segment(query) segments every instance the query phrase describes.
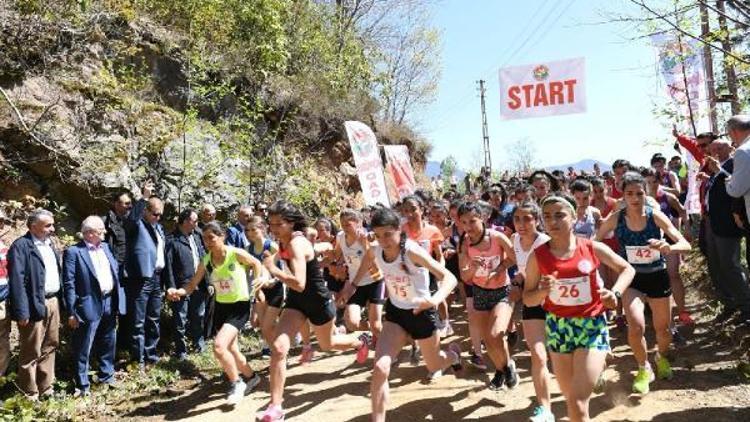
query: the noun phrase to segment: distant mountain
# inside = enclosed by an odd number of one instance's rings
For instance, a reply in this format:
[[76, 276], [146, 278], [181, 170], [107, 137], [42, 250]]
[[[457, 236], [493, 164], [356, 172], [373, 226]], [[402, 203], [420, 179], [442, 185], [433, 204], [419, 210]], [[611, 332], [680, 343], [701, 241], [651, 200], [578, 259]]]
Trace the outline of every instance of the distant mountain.
[[588, 172], [593, 171], [593, 167], [596, 162], [599, 165], [601, 172], [611, 171], [611, 165], [605, 163], [597, 160], [589, 159], [585, 159], [574, 163], [545, 167], [546, 170], [551, 172], [557, 170], [567, 172], [568, 168], [572, 167], [576, 170], [584, 170]]
[[[431, 178], [435, 176], [439, 176], [441, 174], [440, 167], [440, 162], [434, 161], [427, 161], [425, 168], [425, 175]], [[465, 176], [466, 172], [460, 169], [456, 169], [456, 178], [460, 180]]]

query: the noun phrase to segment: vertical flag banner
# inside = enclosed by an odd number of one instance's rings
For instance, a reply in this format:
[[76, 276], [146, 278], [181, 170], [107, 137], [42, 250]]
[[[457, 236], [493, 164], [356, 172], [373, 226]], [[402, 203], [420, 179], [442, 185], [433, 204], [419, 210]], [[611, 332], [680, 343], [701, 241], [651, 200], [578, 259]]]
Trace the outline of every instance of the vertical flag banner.
[[[710, 130], [709, 111], [709, 103], [706, 85], [706, 78], [701, 48], [696, 40], [683, 40], [667, 33], [651, 36], [652, 41], [657, 49], [659, 68], [667, 86], [667, 90], [676, 107], [679, 114], [688, 124], [685, 132], [693, 133], [693, 124], [698, 133]], [[685, 152], [688, 169], [688, 190], [685, 203], [686, 210], [690, 214], [700, 213], [699, 189], [696, 177], [701, 165], [689, 152]]]
[[414, 193], [416, 185], [409, 154], [408, 147], [404, 145], [386, 145], [384, 149], [386, 160], [386, 168], [393, 182], [398, 193], [399, 200]]
[[367, 125], [358, 121], [345, 121], [345, 127], [350, 143], [354, 160], [365, 201], [367, 205], [373, 205], [380, 203], [389, 206], [390, 204], [385, 183], [382, 163], [375, 135]]
[[580, 57], [572, 59], [509, 67], [499, 69], [500, 93], [501, 103], [500, 116], [504, 120], [561, 115], [586, 112], [585, 73], [585, 59]]

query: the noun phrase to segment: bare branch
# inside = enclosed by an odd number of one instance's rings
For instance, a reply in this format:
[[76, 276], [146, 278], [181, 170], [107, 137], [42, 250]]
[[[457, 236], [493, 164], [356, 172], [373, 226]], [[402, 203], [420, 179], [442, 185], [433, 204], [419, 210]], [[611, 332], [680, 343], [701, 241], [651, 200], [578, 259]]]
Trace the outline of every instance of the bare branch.
[[713, 11], [727, 19], [740, 25], [746, 26], [749, 23], [738, 20], [723, 12], [714, 6], [713, 6], [706, 1], [704, 0], [697, 0], [698, 2], [699, 3], [703, 5], [707, 8]]

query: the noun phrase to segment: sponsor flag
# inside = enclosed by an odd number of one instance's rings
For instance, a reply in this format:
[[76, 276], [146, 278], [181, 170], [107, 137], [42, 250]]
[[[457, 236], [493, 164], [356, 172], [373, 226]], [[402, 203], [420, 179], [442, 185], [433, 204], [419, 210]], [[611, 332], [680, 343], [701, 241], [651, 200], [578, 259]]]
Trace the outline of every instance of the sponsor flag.
[[385, 145], [384, 149], [386, 160], [386, 168], [392, 180], [398, 195], [399, 200], [414, 193], [416, 185], [409, 154], [408, 147], [404, 145]]
[[585, 79], [585, 58], [580, 58], [501, 68], [499, 72], [501, 107], [500, 113], [503, 120], [561, 115], [577, 113], [582, 113], [586, 111]]
[[365, 201], [367, 205], [373, 205], [380, 203], [389, 206], [390, 204], [385, 183], [382, 163], [375, 135], [369, 127], [363, 123], [356, 121], [345, 121], [345, 127], [350, 143], [355, 164]]

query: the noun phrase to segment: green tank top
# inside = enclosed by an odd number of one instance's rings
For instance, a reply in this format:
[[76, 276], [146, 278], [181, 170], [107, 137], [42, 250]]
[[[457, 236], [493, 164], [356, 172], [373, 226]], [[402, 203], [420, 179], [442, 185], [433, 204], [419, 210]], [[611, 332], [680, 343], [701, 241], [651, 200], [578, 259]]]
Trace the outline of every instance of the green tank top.
[[211, 256], [210, 252], [203, 257], [203, 263], [210, 275], [209, 279], [215, 289], [215, 300], [219, 303], [234, 303], [242, 301], [250, 301], [250, 296], [246, 268], [237, 261], [237, 249], [227, 245], [227, 253], [224, 262], [219, 266], [214, 266], [211, 260]]

